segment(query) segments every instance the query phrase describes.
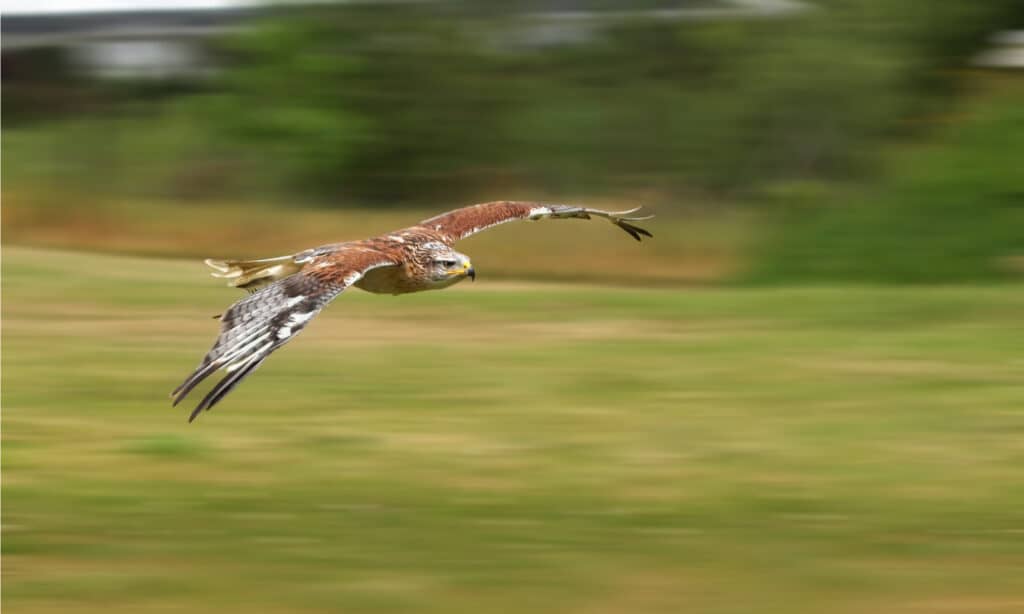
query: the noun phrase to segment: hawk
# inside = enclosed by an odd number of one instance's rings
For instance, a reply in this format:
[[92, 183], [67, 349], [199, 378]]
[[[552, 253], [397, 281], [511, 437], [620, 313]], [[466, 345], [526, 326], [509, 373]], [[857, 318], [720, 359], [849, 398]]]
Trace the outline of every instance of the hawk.
[[222, 368], [227, 374], [206, 394], [189, 416], [189, 423], [203, 410], [209, 410], [261, 364], [273, 352], [296, 336], [330, 301], [352, 286], [374, 293], [399, 294], [445, 288], [477, 274], [468, 256], [454, 250], [453, 243], [497, 224], [523, 219], [589, 219], [593, 216], [607, 219], [637, 240], [652, 233], [631, 224], [654, 216], [636, 217], [637, 209], [613, 212], [574, 206], [527, 202], [499, 201], [464, 207], [427, 219], [416, 225], [372, 238], [321, 246], [287, 256], [258, 260], [205, 260], [206, 264], [217, 271], [212, 275], [230, 280], [227, 285], [247, 290], [251, 294], [230, 306], [220, 317], [220, 334], [197, 368], [171, 394], [175, 406], [202, 381]]

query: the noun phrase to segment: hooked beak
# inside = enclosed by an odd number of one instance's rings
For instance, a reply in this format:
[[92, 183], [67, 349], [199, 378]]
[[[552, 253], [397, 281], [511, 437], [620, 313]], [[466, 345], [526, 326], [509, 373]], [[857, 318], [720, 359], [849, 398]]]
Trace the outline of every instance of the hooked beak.
[[470, 262], [465, 261], [461, 269], [455, 269], [446, 271], [446, 274], [450, 276], [462, 276], [469, 277], [470, 279], [475, 281], [476, 274], [474, 268]]

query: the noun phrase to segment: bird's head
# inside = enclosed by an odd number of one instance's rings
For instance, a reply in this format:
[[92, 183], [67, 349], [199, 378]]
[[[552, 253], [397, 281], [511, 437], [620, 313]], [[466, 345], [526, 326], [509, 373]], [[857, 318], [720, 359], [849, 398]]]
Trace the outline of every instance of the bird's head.
[[475, 279], [475, 270], [468, 256], [458, 252], [443, 244], [434, 244], [429, 251], [429, 259], [427, 263], [427, 271], [432, 282], [438, 287], [446, 287], [466, 278]]

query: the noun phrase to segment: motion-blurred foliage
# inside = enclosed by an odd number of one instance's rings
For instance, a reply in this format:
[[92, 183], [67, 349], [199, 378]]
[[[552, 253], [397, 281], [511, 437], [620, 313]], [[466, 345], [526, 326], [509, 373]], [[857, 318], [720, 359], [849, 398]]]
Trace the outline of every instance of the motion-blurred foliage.
[[958, 118], [939, 138], [941, 146], [899, 149], [885, 153], [887, 171], [869, 187], [827, 192], [796, 184], [773, 195], [780, 202], [778, 232], [761, 245], [751, 278], [760, 281], [820, 281], [840, 279], [905, 283], [935, 283], [1019, 278], [1024, 271], [1024, 189], [1019, 152], [1024, 151], [1024, 83], [1009, 87], [1001, 85], [993, 92], [977, 92], [971, 105], [957, 111]]
[[494, 195], [496, 188], [540, 196], [675, 195], [694, 190], [749, 194], [780, 180], [846, 178], [870, 169], [879, 139], [905, 129], [907, 122], [942, 108], [941, 92], [953, 83], [949, 73], [990, 32], [1024, 15], [1016, 0], [893, 3], [886, 0], [832, 1], [781, 18], [717, 21], [626, 18], [595, 25], [539, 22], [496, 3], [418, 3], [377, 6], [323, 5], [277, 13], [257, 27], [223, 40], [218, 51], [228, 70], [189, 96], [172, 97], [170, 104], [140, 105], [138, 90], [121, 91], [120, 119], [106, 118], [91, 130], [58, 128], [45, 152], [58, 153], [60, 169], [49, 163], [50, 178], [149, 195], [223, 196], [299, 192], [323, 201], [414, 205]]
[[408, 202], [443, 194], [477, 195], [485, 185], [529, 186], [546, 193], [675, 192], [692, 186], [741, 192], [778, 179], [843, 177], [863, 169], [872, 156], [872, 140], [900, 129], [901, 121], [927, 111], [936, 86], [946, 86], [941, 71], [961, 63], [969, 49], [1021, 7], [1015, 2], [872, 2], [827, 1], [800, 15], [777, 20], [719, 21], [628, 19], [598, 30], [562, 24], [558, 44], [550, 44], [530, 21], [460, 4], [380, 7], [325, 6], [275, 22], [230, 41], [238, 66], [227, 74], [214, 106], [227, 112], [223, 122], [234, 142], [256, 142], [263, 153], [285, 150], [284, 179], [304, 189], [326, 195], [343, 194], [364, 202]]

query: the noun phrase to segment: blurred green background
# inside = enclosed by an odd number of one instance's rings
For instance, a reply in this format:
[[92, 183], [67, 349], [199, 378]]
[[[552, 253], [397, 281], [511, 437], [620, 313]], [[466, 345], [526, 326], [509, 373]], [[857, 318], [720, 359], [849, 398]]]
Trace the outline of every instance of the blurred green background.
[[[3, 605], [12, 611], [519, 612], [1017, 612], [1024, 609], [1024, 413], [1024, 67], [1024, 5], [1017, 1], [565, 2], [402, 2], [264, 6], [165, 14], [150, 26], [146, 10], [78, 16], [3, 15]], [[651, 209], [654, 239], [639, 245], [601, 223], [557, 222], [504, 226], [464, 242], [481, 278], [444, 292], [395, 297], [346, 292], [303, 336], [192, 426], [165, 396], [198, 361], [217, 330], [211, 317], [240, 296], [206, 277], [202, 257], [266, 257], [385, 232], [464, 204], [503, 198]]]

